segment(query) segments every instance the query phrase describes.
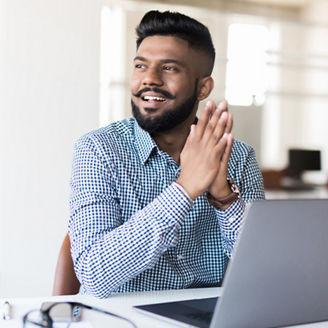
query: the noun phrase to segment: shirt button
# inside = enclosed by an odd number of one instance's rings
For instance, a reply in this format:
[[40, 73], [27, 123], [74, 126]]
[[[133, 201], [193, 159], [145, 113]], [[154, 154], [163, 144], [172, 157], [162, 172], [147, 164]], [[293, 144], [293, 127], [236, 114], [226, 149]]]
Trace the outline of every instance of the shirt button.
[[234, 216], [231, 217], [227, 220], [231, 223], [233, 223], [235, 221], [236, 217]]

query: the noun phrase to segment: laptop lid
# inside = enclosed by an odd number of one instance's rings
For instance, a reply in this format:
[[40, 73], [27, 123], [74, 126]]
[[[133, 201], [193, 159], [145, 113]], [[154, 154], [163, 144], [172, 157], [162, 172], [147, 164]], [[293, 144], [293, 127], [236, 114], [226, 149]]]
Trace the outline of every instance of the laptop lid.
[[[177, 322], [185, 323], [190, 327], [235, 328], [278, 327], [304, 323], [328, 320], [328, 239], [328, 199], [312, 200], [271, 200], [254, 202], [249, 206], [244, 220], [244, 224], [223, 282], [223, 292], [216, 305], [216, 299], [201, 299], [134, 306], [139, 310], [162, 318], [166, 317]], [[211, 313], [215, 307], [214, 313], [208, 320], [204, 317]]]
[[216, 307], [210, 327], [214, 328], [218, 327], [223, 328], [229, 327], [238, 328], [276, 327], [328, 320], [328, 199], [304, 200], [281, 200], [259, 201], [252, 203], [245, 218], [245, 222], [224, 279], [223, 286], [223, 293]]

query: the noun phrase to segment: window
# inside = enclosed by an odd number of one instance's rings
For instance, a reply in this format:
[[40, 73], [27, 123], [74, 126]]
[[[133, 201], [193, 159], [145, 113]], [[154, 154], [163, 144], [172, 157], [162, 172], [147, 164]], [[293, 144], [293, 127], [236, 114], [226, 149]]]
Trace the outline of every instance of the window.
[[125, 92], [124, 88], [125, 74], [124, 64], [125, 60], [125, 22], [123, 9], [119, 7], [108, 7], [106, 6], [102, 8], [101, 17], [101, 38], [100, 61], [100, 126], [104, 126], [114, 121], [122, 119], [124, 116], [124, 106]]
[[264, 104], [267, 81], [267, 71], [266, 66], [267, 56], [266, 52], [268, 47], [269, 37], [269, 31], [264, 25], [246, 24], [230, 24], [228, 34], [227, 64], [226, 83], [226, 98], [231, 105], [248, 106], [253, 104], [260, 105]]

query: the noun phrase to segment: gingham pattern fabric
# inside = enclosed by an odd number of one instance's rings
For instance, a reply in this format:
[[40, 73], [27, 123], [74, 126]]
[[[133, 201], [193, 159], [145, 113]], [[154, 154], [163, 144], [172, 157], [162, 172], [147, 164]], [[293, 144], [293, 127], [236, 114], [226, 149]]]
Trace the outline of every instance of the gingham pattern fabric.
[[180, 168], [168, 154], [160, 150], [149, 134], [140, 128], [135, 119], [130, 118], [89, 133], [79, 139], [75, 146], [72, 166], [69, 232], [74, 266], [84, 292], [103, 298], [117, 292], [126, 292], [210, 286], [218, 286], [223, 276], [227, 259], [231, 254], [233, 246], [236, 240], [246, 202], [264, 198], [262, 178], [252, 148], [238, 141], [234, 142], [228, 170], [229, 177], [234, 179], [241, 191], [242, 199], [235, 201], [227, 210], [217, 210], [208, 203], [205, 195], [201, 195], [192, 203], [174, 182], [179, 176]]

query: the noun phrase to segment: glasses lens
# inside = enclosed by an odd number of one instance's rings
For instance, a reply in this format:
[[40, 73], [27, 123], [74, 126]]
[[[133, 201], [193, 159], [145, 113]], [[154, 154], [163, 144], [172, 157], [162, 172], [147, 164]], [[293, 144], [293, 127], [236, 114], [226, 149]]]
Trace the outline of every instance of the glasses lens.
[[[54, 305], [50, 308], [49, 315], [52, 320], [54, 324], [62, 323], [66, 323], [69, 325], [73, 318], [73, 314], [74, 308], [71, 304], [67, 303], [58, 303]], [[58, 327], [55, 324], [54, 327]], [[61, 328], [64, 325], [60, 325]]]
[[38, 310], [36, 310], [28, 313], [24, 318], [24, 328], [35, 328], [36, 326], [41, 327], [51, 328], [51, 322], [49, 322], [48, 317], [42, 312]]

